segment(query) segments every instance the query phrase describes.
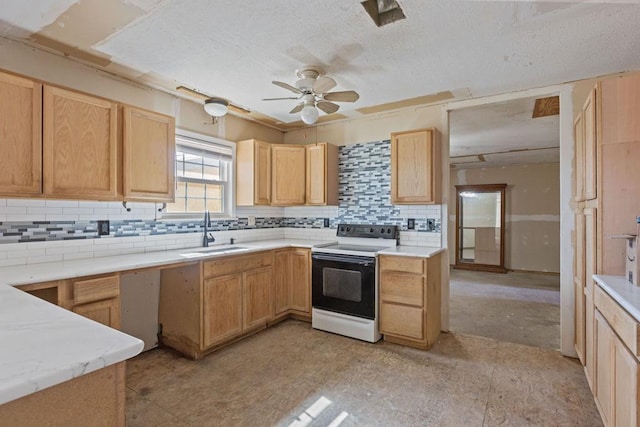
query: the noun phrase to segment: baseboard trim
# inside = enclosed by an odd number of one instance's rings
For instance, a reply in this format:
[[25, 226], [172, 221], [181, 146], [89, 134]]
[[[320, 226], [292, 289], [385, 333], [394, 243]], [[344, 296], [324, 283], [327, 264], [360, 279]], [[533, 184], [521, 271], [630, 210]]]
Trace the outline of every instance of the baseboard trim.
[[[549, 275], [560, 276], [560, 272], [554, 272], [542, 271], [530, 270], [512, 269], [506, 268], [507, 272], [518, 272], [529, 273], [540, 274]], [[456, 269], [456, 265], [455, 264], [451, 264], [449, 265], [450, 269]], [[479, 271], [481, 270], [476, 270]]]

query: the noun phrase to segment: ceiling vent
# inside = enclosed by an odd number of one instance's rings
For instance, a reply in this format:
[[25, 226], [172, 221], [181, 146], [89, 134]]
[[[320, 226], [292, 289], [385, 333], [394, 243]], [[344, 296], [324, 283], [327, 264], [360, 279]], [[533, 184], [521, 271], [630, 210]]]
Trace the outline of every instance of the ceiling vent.
[[398, 2], [394, 0], [366, 0], [361, 3], [376, 25], [380, 27], [406, 18]]

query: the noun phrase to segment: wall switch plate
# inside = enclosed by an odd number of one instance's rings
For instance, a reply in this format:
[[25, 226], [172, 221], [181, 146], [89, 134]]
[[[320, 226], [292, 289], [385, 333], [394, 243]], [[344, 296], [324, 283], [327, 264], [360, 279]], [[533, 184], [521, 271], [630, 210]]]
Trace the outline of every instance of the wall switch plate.
[[330, 222], [329, 218], [324, 218], [323, 223], [324, 228], [328, 228], [330, 226]]
[[407, 221], [407, 227], [410, 231], [411, 230], [415, 229], [415, 219], [411, 218], [410, 217]]
[[98, 221], [97, 222], [97, 228], [98, 234], [99, 236], [108, 235], [110, 234], [110, 224], [109, 220], [100, 220]]
[[255, 216], [248, 216], [248, 226], [251, 227], [255, 226], [256, 222], [256, 220]]
[[436, 226], [435, 225], [435, 219], [431, 219], [427, 218], [427, 231], [435, 231]]

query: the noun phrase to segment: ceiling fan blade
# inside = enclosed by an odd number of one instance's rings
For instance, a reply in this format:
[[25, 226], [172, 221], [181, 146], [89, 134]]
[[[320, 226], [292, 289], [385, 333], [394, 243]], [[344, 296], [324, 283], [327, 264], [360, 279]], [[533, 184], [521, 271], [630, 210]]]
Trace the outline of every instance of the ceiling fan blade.
[[326, 92], [334, 88], [337, 84], [333, 78], [326, 76], [320, 76], [315, 82], [312, 87], [313, 91], [317, 94], [321, 94]]
[[277, 86], [281, 87], [295, 93], [300, 94], [303, 92], [295, 87], [283, 82], [276, 81], [272, 81], [273, 84]]
[[327, 114], [331, 114], [337, 112], [340, 107], [338, 105], [331, 102], [325, 101], [321, 101], [317, 102], [317, 108], [321, 110], [325, 113]]
[[340, 92], [332, 92], [324, 94], [323, 98], [328, 101], [347, 102], [356, 102], [359, 98], [359, 94], [354, 91], [344, 91]]
[[303, 109], [305, 105], [304, 102], [303, 102], [297, 105], [288, 113], [293, 114], [300, 112]]
[[262, 99], [262, 101], [267, 101], [284, 100], [296, 100], [300, 98], [298, 97], [282, 97], [280, 98], [270, 98]]

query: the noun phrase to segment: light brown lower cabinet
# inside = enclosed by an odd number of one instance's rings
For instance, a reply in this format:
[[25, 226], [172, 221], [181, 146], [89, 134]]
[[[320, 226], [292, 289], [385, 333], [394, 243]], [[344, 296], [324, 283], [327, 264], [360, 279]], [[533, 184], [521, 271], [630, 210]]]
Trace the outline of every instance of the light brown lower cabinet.
[[119, 274], [111, 274], [105, 276], [89, 277], [32, 284], [20, 286], [18, 288], [35, 296], [54, 304], [58, 305], [90, 319], [116, 329], [121, 329], [120, 284]]
[[243, 330], [247, 330], [256, 327], [266, 325], [274, 316], [273, 304], [272, 277], [272, 268], [271, 266], [243, 273]]
[[266, 327], [274, 317], [273, 257], [271, 250], [243, 255], [234, 255], [163, 270], [161, 276], [159, 316], [162, 343], [196, 360], [224, 344]]
[[441, 326], [440, 315], [441, 294], [440, 289], [440, 254], [427, 258], [383, 255], [379, 257], [380, 283], [380, 331], [384, 336], [384, 340], [428, 350], [433, 344], [439, 335]]
[[311, 298], [310, 294], [311, 276], [311, 257], [310, 250], [302, 248], [286, 248], [274, 251], [275, 315], [282, 315], [292, 314], [302, 317], [311, 317]]
[[122, 427], [126, 426], [125, 415], [125, 362], [121, 362], [81, 376], [12, 401], [0, 405], [0, 423], [4, 426], [19, 426], [23, 427], [95, 425]]
[[242, 304], [242, 274], [239, 273], [225, 276], [206, 279], [203, 286], [203, 313], [207, 313], [204, 317], [204, 346], [208, 347], [231, 337], [238, 335], [242, 332], [243, 321]]
[[638, 404], [640, 397], [638, 393], [640, 380], [638, 354], [640, 350], [638, 346], [638, 333], [640, 329], [640, 324], [600, 288], [596, 286], [594, 290], [595, 309], [594, 314], [594, 359], [595, 371], [593, 392], [595, 400], [605, 426], [617, 426], [622, 427], [639, 426], [640, 417], [638, 411], [640, 407]]

